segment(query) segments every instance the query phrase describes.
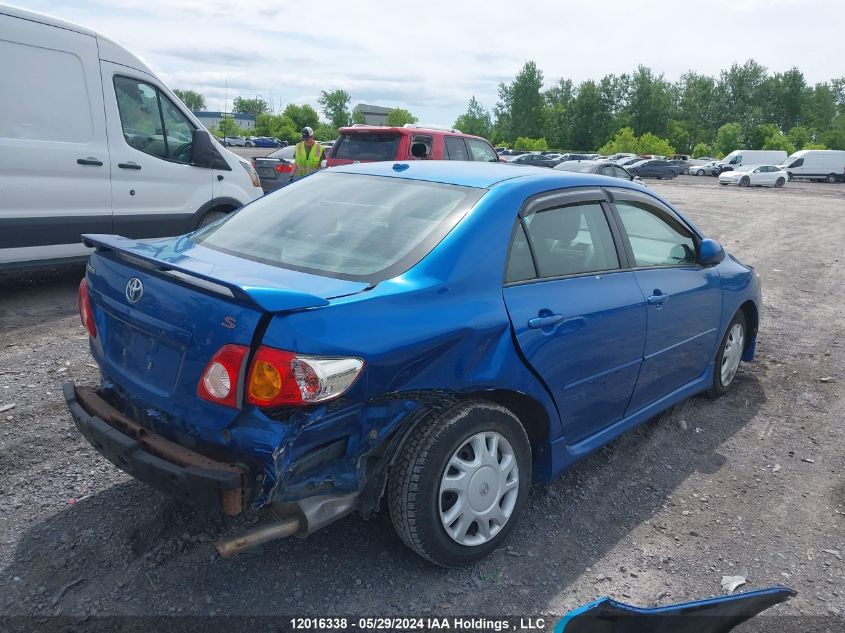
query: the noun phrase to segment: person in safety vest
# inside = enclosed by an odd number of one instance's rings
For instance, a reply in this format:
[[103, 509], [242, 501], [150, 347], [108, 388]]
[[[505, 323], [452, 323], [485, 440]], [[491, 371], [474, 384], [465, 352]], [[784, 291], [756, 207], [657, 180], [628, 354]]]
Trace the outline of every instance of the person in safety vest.
[[322, 160], [324, 159], [323, 149], [321, 145], [314, 140], [312, 127], [304, 127], [301, 133], [301, 141], [295, 146], [295, 169], [294, 178], [300, 178], [320, 169]]

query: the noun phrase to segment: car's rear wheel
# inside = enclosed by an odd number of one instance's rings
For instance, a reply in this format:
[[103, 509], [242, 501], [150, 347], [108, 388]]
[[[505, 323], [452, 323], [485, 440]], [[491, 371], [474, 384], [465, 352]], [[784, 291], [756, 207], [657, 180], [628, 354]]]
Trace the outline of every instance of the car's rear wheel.
[[776, 180], [775, 185], [777, 187], [783, 187], [785, 183], [785, 179], [782, 177], [780, 177]]
[[750, 185], [750, 181], [749, 177], [745, 176], [741, 178], [740, 183], [739, 181], [740, 186], [747, 187]]
[[391, 472], [388, 489], [388, 506], [395, 529], [405, 544], [422, 557], [444, 567], [463, 566], [484, 557], [501, 544], [515, 524], [525, 505], [531, 478], [531, 449], [525, 430], [512, 412], [496, 404], [483, 401], [468, 401], [425, 419], [406, 442]]
[[739, 367], [746, 342], [746, 321], [743, 311], [739, 310], [734, 316], [721, 342], [715, 363], [713, 381], [713, 385], [708, 393], [712, 397], [716, 397], [725, 393], [732, 383]]
[[835, 174], [830, 173], [825, 179], [825, 182], [830, 183], [835, 183], [837, 179]]
[[698, 170], [696, 173], [697, 176], [704, 176], [705, 173], [704, 170]]

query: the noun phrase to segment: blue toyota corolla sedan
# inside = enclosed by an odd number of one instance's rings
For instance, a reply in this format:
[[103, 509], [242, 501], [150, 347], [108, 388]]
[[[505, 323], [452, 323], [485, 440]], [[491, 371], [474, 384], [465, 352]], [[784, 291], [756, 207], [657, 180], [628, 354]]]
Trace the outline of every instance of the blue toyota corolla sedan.
[[79, 294], [80, 314], [103, 379], [98, 388], [65, 386], [65, 396], [78, 429], [100, 453], [134, 477], [181, 499], [232, 515], [268, 504], [279, 521], [217, 547], [224, 555], [265, 540], [295, 533], [307, 534], [352, 511], [367, 519], [384, 503], [402, 540], [422, 557], [444, 566], [460, 566], [486, 555], [504, 540], [522, 513], [532, 479], [544, 482], [620, 434], [695, 393], [720, 394], [730, 387], [741, 361], [753, 359], [761, 302], [760, 283], [753, 269], [729, 255], [660, 197], [636, 184], [601, 176], [470, 162], [422, 161], [344, 166], [316, 173], [257, 201], [224, 220], [182, 237], [140, 241], [106, 235], [84, 235], [85, 243], [94, 247]]

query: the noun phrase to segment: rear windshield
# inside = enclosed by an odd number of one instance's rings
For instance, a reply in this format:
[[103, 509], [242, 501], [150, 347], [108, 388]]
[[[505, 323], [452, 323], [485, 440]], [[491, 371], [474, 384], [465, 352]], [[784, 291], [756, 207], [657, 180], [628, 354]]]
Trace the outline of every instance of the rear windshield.
[[401, 134], [395, 133], [352, 133], [343, 135], [337, 140], [333, 149], [333, 158], [337, 159], [367, 161], [387, 161], [396, 160]]
[[425, 257], [460, 220], [485, 191], [480, 189], [386, 177], [329, 172], [317, 173], [285, 187], [248, 205], [225, 221], [194, 233], [191, 239], [205, 246], [248, 259], [291, 269], [339, 278], [373, 283], [401, 274]]
[[268, 158], [275, 158], [280, 159], [293, 160], [295, 152], [295, 146], [287, 146], [268, 154]]

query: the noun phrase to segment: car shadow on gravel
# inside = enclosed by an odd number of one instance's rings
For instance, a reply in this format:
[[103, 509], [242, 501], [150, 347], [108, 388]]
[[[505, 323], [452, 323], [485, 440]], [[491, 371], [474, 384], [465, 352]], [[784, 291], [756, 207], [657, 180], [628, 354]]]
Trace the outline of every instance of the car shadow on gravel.
[[[304, 614], [535, 613], [586, 583], [598, 583], [593, 594], [598, 598], [620, 582], [619, 569], [599, 569], [602, 560], [637, 528], [669, 504], [675, 489], [695, 472], [714, 473], [726, 462], [719, 449], [752, 420], [766, 400], [762, 385], [756, 376], [740, 373], [731, 392], [718, 400], [694, 397], [627, 434], [573, 467], [549, 486], [534, 486], [526, 511], [506, 545], [477, 565], [455, 570], [437, 569], [409, 552], [394, 533], [385, 511], [367, 523], [351, 515], [304, 539], [293, 538], [275, 542], [228, 560], [220, 559], [209, 542], [223, 535], [234, 535], [268, 518], [261, 512], [231, 520], [186, 507], [128, 478], [33, 525], [18, 537], [11, 564], [1, 573], [4, 579], [20, 578], [11, 584], [2, 612], [20, 614], [169, 614], [180, 613], [245, 615]], [[678, 520], [650, 526], [664, 553], [675, 537], [707, 538], [686, 529], [678, 508]], [[646, 553], [630, 551], [631, 559], [641, 559]], [[626, 582], [641, 583], [623, 572]]]
[[77, 292], [80, 281], [85, 274], [85, 263], [78, 263], [43, 269], [0, 272], [0, 332], [9, 332], [24, 327], [49, 323], [76, 313], [77, 309]]

